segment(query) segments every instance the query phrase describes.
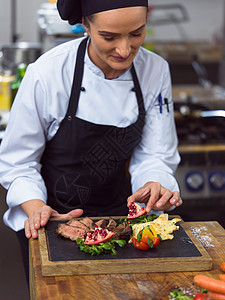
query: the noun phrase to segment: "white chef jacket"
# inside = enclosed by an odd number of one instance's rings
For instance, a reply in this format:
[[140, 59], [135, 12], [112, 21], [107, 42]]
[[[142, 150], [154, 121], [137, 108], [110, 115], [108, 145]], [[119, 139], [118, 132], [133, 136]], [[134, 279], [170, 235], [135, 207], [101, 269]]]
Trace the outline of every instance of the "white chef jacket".
[[[66, 113], [70, 95], [78, 46], [82, 39], [75, 39], [54, 48], [44, 54], [35, 62], [29, 65], [13, 104], [5, 134], [0, 147], [0, 182], [4, 188], [8, 190], [6, 200], [9, 208], [4, 215], [4, 223], [16, 231], [23, 229], [26, 215], [20, 206], [23, 202], [33, 199], [40, 199], [47, 202], [47, 193], [45, 185], [40, 173], [41, 167], [40, 161], [45, 147], [45, 143], [55, 135]], [[142, 91], [146, 113], [146, 123], [144, 127], [142, 140], [135, 150], [132, 156], [129, 169], [131, 176], [132, 191], [135, 191], [149, 181], [157, 181], [170, 190], [174, 191], [179, 189], [176, 181], [173, 175], [180, 159], [177, 149], [177, 138], [173, 113], [173, 105], [171, 97], [171, 82], [168, 64], [163, 58], [141, 47], [134, 60], [134, 64]], [[94, 123], [121, 127], [125, 127], [136, 121], [138, 114], [138, 104], [135, 96], [124, 100], [107, 101], [108, 95], [100, 88], [99, 92], [103, 96], [104, 101], [99, 101], [98, 96], [88, 100], [80, 96], [78, 108], [76, 115], [80, 118]], [[104, 74], [90, 59], [86, 50], [84, 62], [84, 75], [91, 71], [96, 76], [105, 79]], [[132, 76], [129, 69], [118, 78], [110, 79], [115, 81], [132, 80]], [[167, 107], [163, 102], [159, 106], [159, 93], [162, 97], [162, 102], [166, 97], [169, 103]], [[89, 89], [93, 88], [90, 81]], [[97, 90], [93, 91], [94, 96]]]

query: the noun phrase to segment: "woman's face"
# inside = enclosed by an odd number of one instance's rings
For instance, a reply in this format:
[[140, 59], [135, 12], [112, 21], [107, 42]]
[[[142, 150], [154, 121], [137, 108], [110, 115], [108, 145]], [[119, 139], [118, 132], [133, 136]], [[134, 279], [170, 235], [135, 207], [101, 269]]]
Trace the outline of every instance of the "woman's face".
[[89, 49], [88, 49], [90, 58], [104, 73], [107, 78], [115, 78], [122, 74], [131, 64], [144, 40], [146, 32], [146, 7], [131, 7], [127, 8], [124, 8], [106, 11], [95, 14], [93, 20], [87, 24], [84, 24], [87, 32], [90, 37]]

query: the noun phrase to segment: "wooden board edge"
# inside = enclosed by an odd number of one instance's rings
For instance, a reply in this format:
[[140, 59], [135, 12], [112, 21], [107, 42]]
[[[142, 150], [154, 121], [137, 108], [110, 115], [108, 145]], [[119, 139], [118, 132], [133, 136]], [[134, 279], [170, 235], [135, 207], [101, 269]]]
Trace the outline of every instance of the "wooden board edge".
[[42, 276], [57, 276], [76, 275], [80, 275], [109, 274], [107, 273], [116, 274], [142, 273], [165, 272], [207, 271], [211, 269], [211, 261], [203, 257], [201, 259], [201, 264], [199, 267], [199, 257], [193, 258], [185, 258], [164, 258], [163, 261], [161, 259], [151, 258], [153, 259], [132, 260], [132, 262], [128, 260], [113, 260], [113, 263], [111, 260], [101, 261], [85, 261], [85, 267], [81, 261], [61, 261], [43, 265], [42, 272]]
[[55, 263], [50, 261], [49, 251], [47, 243], [47, 235], [44, 227], [38, 230], [38, 240], [39, 244], [40, 258], [42, 273], [43, 275], [46, 271], [46, 269], [52, 269], [52, 267], [54, 264]]

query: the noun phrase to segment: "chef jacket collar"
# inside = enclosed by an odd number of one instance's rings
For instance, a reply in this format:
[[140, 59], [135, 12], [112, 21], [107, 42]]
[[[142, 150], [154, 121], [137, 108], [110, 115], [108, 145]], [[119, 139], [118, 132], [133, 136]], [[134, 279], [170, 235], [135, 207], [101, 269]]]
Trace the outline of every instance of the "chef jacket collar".
[[[93, 63], [89, 56], [88, 51], [88, 45], [90, 41], [90, 39], [89, 38], [88, 42], [85, 55], [84, 62], [91, 71], [96, 75], [100, 77], [105, 79], [105, 75], [103, 71]], [[131, 80], [132, 78], [131, 73], [129, 72], [131, 68], [131, 65], [125, 72], [118, 77], [113, 79], [114, 80]], [[110, 80], [109, 78], [108, 80]]]
[[86, 16], [100, 12], [115, 9], [129, 7], [141, 6], [145, 6], [148, 7], [148, 0], [58, 0], [57, 3], [57, 7], [60, 15], [63, 20], [67, 20], [71, 24], [81, 23], [82, 19], [82, 17]]

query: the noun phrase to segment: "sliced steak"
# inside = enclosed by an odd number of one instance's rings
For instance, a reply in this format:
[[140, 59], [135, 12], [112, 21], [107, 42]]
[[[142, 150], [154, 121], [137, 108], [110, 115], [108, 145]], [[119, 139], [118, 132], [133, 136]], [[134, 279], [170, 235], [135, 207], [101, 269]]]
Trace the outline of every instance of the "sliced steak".
[[105, 229], [108, 223], [107, 222], [105, 219], [102, 219], [98, 221], [95, 223], [95, 225], [104, 229]]
[[75, 241], [78, 238], [84, 238], [87, 231], [79, 227], [76, 227], [65, 224], [59, 224], [58, 227], [58, 229], [56, 229], [56, 233], [64, 237], [73, 240], [71, 241]]
[[128, 225], [130, 224], [123, 223], [121, 224], [114, 229], [113, 232], [115, 233], [114, 238], [117, 239], [123, 239], [127, 241], [130, 239], [130, 236], [132, 232], [132, 228]]
[[85, 225], [90, 229], [88, 230], [94, 230], [95, 226], [95, 224], [93, 220], [88, 217], [84, 217], [86, 218], [80, 219], [80, 222]]
[[117, 224], [115, 220], [114, 220], [110, 217], [109, 216], [109, 221], [107, 227], [106, 225], [106, 229], [110, 231], [114, 231], [114, 230], [117, 226]]
[[72, 220], [69, 220], [66, 224], [70, 226], [77, 227], [78, 227], [85, 230], [87, 232], [90, 230], [89, 227], [88, 227], [83, 223], [82, 223], [79, 221], [75, 219], [70, 219]]

